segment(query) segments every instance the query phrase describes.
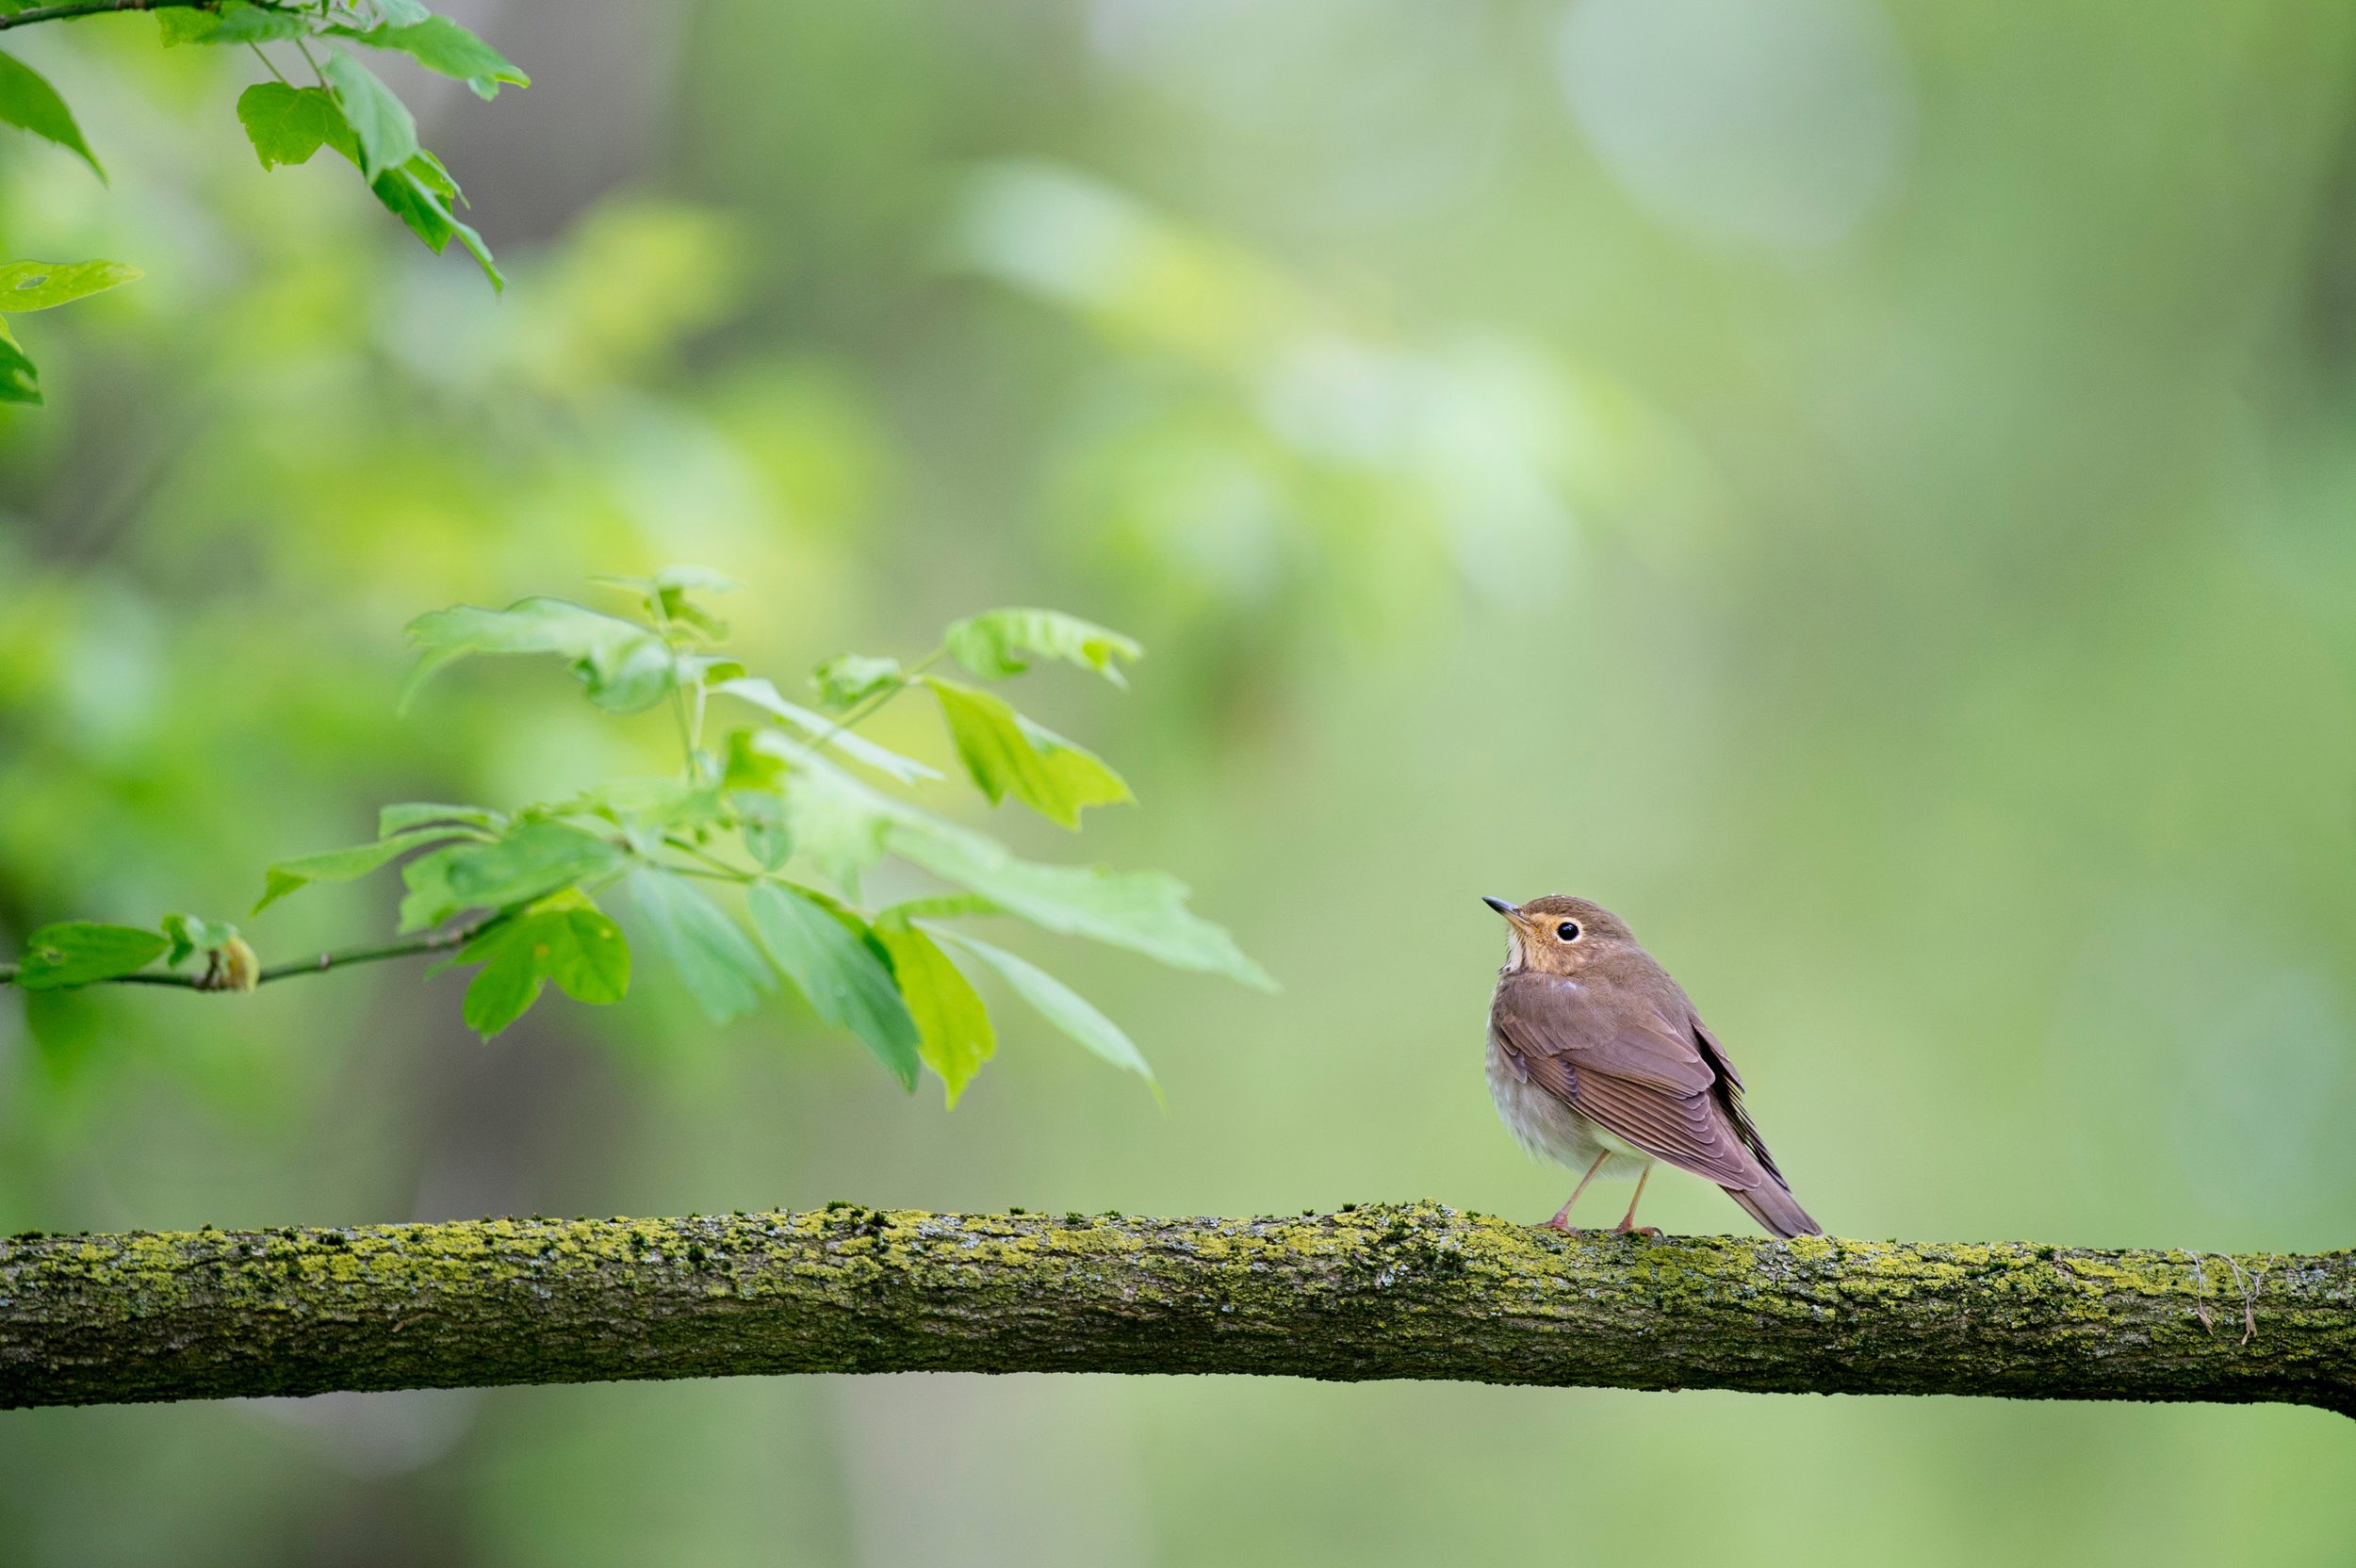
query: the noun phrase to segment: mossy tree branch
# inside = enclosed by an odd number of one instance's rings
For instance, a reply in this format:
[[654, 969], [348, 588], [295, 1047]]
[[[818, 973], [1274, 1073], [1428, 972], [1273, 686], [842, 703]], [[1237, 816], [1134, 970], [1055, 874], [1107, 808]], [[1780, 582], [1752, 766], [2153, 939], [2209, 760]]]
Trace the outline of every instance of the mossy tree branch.
[[2356, 1415], [2356, 1254], [2221, 1256], [2021, 1245], [1557, 1235], [1424, 1202], [1291, 1218], [1238, 1219], [830, 1211], [646, 1220], [507, 1220], [326, 1230], [23, 1237], [0, 1244], [0, 1407], [385, 1389], [781, 1373], [924, 1370], [1257, 1374], [1335, 1380], [1432, 1379], [1527, 1384], [2310, 1404]]

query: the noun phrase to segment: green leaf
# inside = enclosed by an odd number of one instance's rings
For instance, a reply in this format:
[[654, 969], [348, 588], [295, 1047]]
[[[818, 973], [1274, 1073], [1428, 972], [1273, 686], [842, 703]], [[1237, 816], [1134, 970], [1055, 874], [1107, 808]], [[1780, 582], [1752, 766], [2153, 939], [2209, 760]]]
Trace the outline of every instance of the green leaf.
[[1096, 756], [1025, 718], [994, 694], [928, 676], [924, 679], [937, 695], [958, 752], [974, 782], [995, 805], [1009, 793], [1052, 821], [1076, 830], [1085, 807], [1134, 799], [1125, 782]]
[[543, 973], [574, 999], [593, 1005], [618, 1003], [627, 993], [630, 972], [630, 950], [618, 924], [593, 907], [576, 907], [532, 916], [525, 928]]
[[617, 1002], [627, 993], [630, 975], [629, 943], [615, 923], [584, 900], [533, 912], [498, 925], [467, 944], [458, 961], [484, 963], [468, 988], [463, 1009], [464, 1021], [488, 1039], [508, 1026], [536, 1001], [546, 981], [552, 981], [575, 999], [598, 1005]]
[[217, 45], [280, 41], [302, 38], [313, 31], [308, 20], [299, 13], [248, 3], [243, 0], [224, 0], [220, 8], [218, 26], [195, 41]]
[[456, 188], [437, 160], [420, 150], [403, 167], [388, 171], [371, 180], [371, 189], [381, 202], [438, 255], [454, 237], [472, 256], [497, 291], [503, 291], [504, 277], [479, 232], [453, 215], [438, 187], [454, 193]]
[[794, 845], [785, 819], [783, 802], [773, 795], [744, 792], [729, 797], [738, 813], [740, 837], [748, 855], [766, 871], [779, 870], [791, 859]]
[[338, 49], [319, 69], [357, 142], [363, 174], [373, 185], [388, 172], [398, 171], [419, 152], [414, 117], [392, 90], [356, 58]]
[[1018, 859], [994, 840], [911, 811], [902, 812], [884, 831], [888, 849], [941, 877], [988, 897], [1011, 913], [1050, 931], [1087, 938], [1136, 951], [1176, 968], [1217, 973], [1266, 991], [1278, 988], [1267, 972], [1242, 953], [1226, 930], [1191, 913], [1185, 906], [1189, 891], [1182, 883], [1161, 872], [1117, 873], [1101, 867], [1043, 864]]
[[754, 925], [772, 959], [794, 982], [821, 1019], [834, 1027], [850, 1029], [908, 1089], [913, 1087], [919, 1064], [919, 1032], [895, 982], [892, 968], [863, 923], [847, 910], [830, 909], [796, 888], [762, 881], [748, 890], [747, 905]]
[[441, 160], [431, 150], [422, 149], [403, 167], [430, 190], [447, 202], [465, 203], [463, 192]]
[[756, 1010], [761, 996], [775, 988], [774, 973], [748, 938], [716, 905], [685, 879], [670, 874], [641, 870], [630, 881], [639, 909], [656, 941], [707, 1017], [717, 1025]]
[[160, 926], [170, 942], [167, 964], [176, 968], [197, 951], [211, 952], [224, 947], [239, 934], [234, 924], [212, 922], [183, 913], [166, 913]]
[[319, 88], [299, 88], [273, 80], [248, 87], [238, 99], [236, 111], [264, 169], [304, 163], [323, 146], [332, 146], [356, 164], [359, 160], [357, 141], [332, 94]]
[[90, 922], [66, 922], [41, 927], [29, 936], [15, 984], [29, 991], [52, 990], [95, 983], [136, 972], [165, 953], [172, 943], [159, 931]]
[[827, 765], [811, 766], [803, 761], [792, 775], [785, 797], [785, 831], [797, 851], [808, 856], [845, 894], [857, 899], [862, 874], [884, 857], [884, 833], [892, 819], [892, 804], [840, 770]]
[[411, 849], [458, 837], [471, 836], [466, 828], [453, 825], [401, 830], [382, 838], [376, 842], [275, 862], [267, 867], [265, 893], [254, 908], [255, 914], [284, 897], [314, 882], [352, 880], [373, 872]]
[[531, 79], [474, 33], [446, 17], [431, 16], [404, 25], [381, 25], [364, 32], [336, 28], [373, 47], [404, 53], [427, 69], [466, 82], [479, 98], [495, 99], [501, 84], [528, 87]]
[[742, 677], [719, 681], [708, 687], [712, 693], [733, 696], [789, 723], [814, 741], [823, 739], [826, 746], [904, 783], [942, 777], [937, 769], [872, 743], [853, 731], [840, 729], [823, 715], [784, 699], [767, 678]]
[[1117, 686], [1125, 686], [1126, 679], [1116, 660], [1136, 661], [1143, 655], [1141, 645], [1122, 634], [1060, 612], [1028, 607], [994, 610], [952, 624], [944, 634], [944, 645], [957, 663], [983, 679], [1001, 679], [1024, 673], [1032, 658], [1066, 661], [1095, 671]]
[[0, 318], [0, 401], [40, 405], [44, 400], [38, 384], [38, 369], [8, 327], [4, 318]]
[[404, 706], [432, 674], [456, 660], [475, 655], [545, 653], [562, 658], [583, 683], [592, 703], [614, 712], [636, 712], [663, 700], [673, 688], [675, 674], [671, 649], [657, 633], [641, 625], [552, 597], [532, 597], [499, 612], [463, 605], [417, 617], [406, 629], [422, 655], [402, 699]]
[[0, 53], [0, 122], [15, 125], [79, 155], [104, 181], [105, 172], [82, 135], [69, 107], [44, 76], [13, 57]]
[[513, 942], [511, 927], [502, 926], [484, 936], [480, 950], [472, 943], [460, 956], [462, 962], [480, 957], [483, 964], [468, 985], [462, 1006], [463, 1022], [488, 1041], [518, 1019], [537, 1001], [545, 982], [532, 961], [529, 948]]
[[556, 822], [528, 823], [496, 842], [457, 844], [424, 857], [404, 867], [403, 879], [409, 890], [401, 906], [401, 931], [407, 932], [432, 926], [469, 908], [500, 908], [536, 899], [570, 886], [610, 875], [629, 861], [627, 852], [598, 835]]
[[1154, 1082], [1152, 1070], [1132, 1040], [1111, 1020], [1052, 975], [1013, 954], [960, 933], [943, 930], [938, 936], [990, 964], [1028, 1003], [1054, 1026], [1108, 1062]]
[[459, 824], [495, 833], [504, 830], [507, 819], [503, 813], [481, 807], [419, 802], [386, 805], [379, 813], [380, 838], [389, 837], [407, 829], [434, 823]]
[[818, 666], [810, 678], [824, 706], [840, 712], [902, 681], [901, 667], [896, 660], [846, 653]]
[[45, 310], [119, 286], [144, 276], [140, 269], [114, 261], [95, 260], [59, 264], [22, 260], [0, 263], [0, 313], [16, 314]]
[[161, 44], [165, 49], [180, 45], [210, 42], [221, 24], [219, 13], [188, 8], [172, 8], [155, 11]]
[[433, 14], [423, 0], [370, 0], [379, 25], [401, 26], [413, 25], [423, 22]]
[[996, 1052], [995, 1035], [985, 1004], [967, 978], [924, 932], [896, 921], [877, 923], [874, 931], [890, 955], [897, 984], [918, 1030], [921, 1059], [943, 1079], [948, 1105], [953, 1106], [973, 1076]]
[[1054, 932], [1085, 937], [1136, 951], [1177, 968], [1218, 973], [1267, 991], [1279, 988], [1267, 972], [1243, 954], [1226, 930], [1187, 911], [1186, 885], [1160, 872], [1118, 873], [1100, 867], [1044, 864], [1019, 859], [993, 838], [952, 824], [868, 787], [815, 751], [773, 732], [770, 741], [789, 756], [795, 769], [790, 797], [825, 793], [830, 804], [811, 818], [834, 823], [859, 853], [891, 851], [941, 877], [987, 897], [1007, 912]]

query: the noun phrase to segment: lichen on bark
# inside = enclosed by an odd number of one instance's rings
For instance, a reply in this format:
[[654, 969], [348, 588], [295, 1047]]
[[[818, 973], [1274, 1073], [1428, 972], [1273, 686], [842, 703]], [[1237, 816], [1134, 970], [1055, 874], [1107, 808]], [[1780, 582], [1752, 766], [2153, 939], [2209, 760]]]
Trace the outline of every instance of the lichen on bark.
[[0, 1243], [0, 1407], [383, 1389], [753, 1374], [924, 1370], [1259, 1374], [1334, 1380], [1435, 1379], [1530, 1384], [2313, 1404], [2356, 1415], [2356, 1254], [2234, 1256], [2010, 1245], [1555, 1234], [1426, 1202], [1254, 1219], [949, 1214], [853, 1208], [662, 1219], [501, 1220], [335, 1229], [19, 1237]]

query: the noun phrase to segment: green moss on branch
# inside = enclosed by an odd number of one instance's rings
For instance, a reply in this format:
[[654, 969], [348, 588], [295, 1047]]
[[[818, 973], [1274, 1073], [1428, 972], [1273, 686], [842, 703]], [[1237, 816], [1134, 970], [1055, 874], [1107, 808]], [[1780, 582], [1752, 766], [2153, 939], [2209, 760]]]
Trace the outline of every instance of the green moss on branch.
[[2356, 1415], [2356, 1254], [2235, 1257], [1997, 1244], [1561, 1236], [1424, 1202], [1293, 1218], [1235, 1219], [954, 1215], [850, 1208], [683, 1219], [510, 1220], [323, 1230], [23, 1237], [0, 1243], [0, 1407], [380, 1389], [778, 1373], [925, 1370], [1256, 1374], [1337, 1380], [1434, 1379], [1527, 1384], [2314, 1404]]

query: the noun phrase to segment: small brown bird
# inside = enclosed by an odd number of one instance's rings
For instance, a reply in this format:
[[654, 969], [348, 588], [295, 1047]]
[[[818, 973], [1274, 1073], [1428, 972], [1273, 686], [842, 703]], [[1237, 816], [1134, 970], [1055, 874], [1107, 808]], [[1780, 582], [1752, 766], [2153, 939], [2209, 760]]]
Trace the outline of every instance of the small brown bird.
[[1483, 900], [1509, 923], [1512, 942], [1491, 1005], [1486, 1073], [1501, 1118], [1527, 1150], [1583, 1173], [1570, 1199], [1547, 1224], [1568, 1233], [1571, 1205], [1599, 1172], [1638, 1176], [1636, 1194], [1615, 1231], [1628, 1232], [1655, 1158], [1716, 1182], [1760, 1224], [1779, 1237], [1824, 1233], [1797, 1202], [1742, 1103], [1742, 1080], [1683, 990], [1614, 915], [1588, 900], [1553, 894], [1515, 906], [1494, 897]]

